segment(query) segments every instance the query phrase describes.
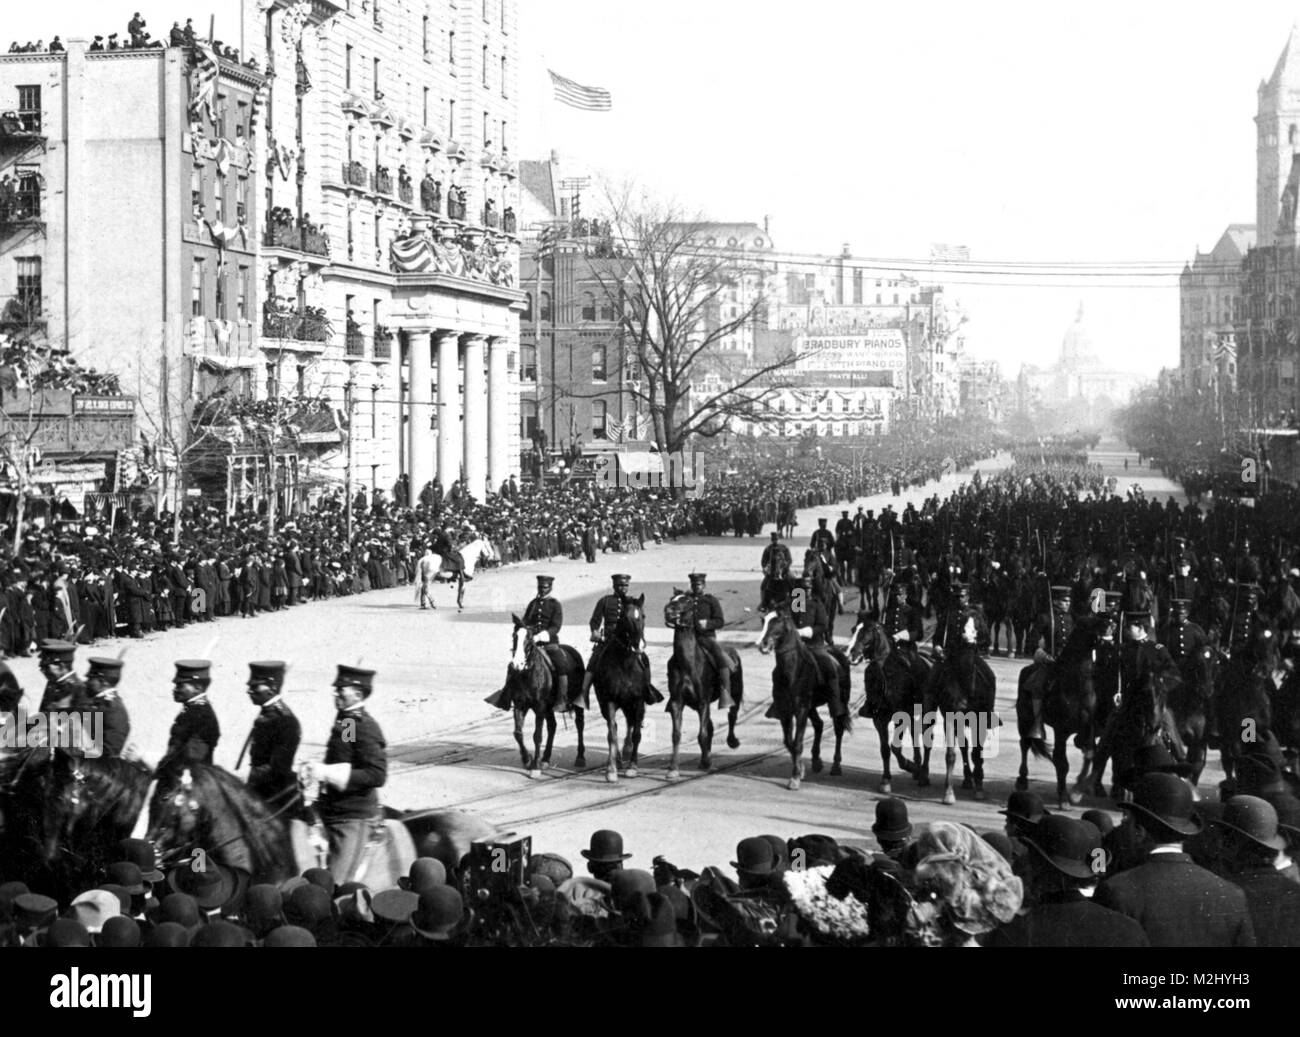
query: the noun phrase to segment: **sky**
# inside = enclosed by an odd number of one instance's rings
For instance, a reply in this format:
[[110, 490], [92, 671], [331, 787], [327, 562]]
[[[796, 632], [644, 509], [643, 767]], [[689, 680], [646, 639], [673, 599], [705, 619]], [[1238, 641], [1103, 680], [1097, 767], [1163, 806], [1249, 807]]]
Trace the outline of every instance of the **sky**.
[[[1047, 276], [1029, 269], [988, 277], [936, 270], [968, 317], [967, 346], [1013, 375], [1021, 363], [1051, 363], [1081, 302], [1097, 355], [1106, 365], [1149, 373], [1178, 362], [1178, 271], [1198, 246], [1208, 252], [1230, 222], [1254, 222], [1256, 89], [1271, 73], [1300, 7], [1280, 0], [1254, 0], [1230, 7], [1193, 0], [1094, 0], [1088, 4], [1014, 0], [932, 0], [924, 4], [854, 0], [805, 0], [796, 6], [757, 0], [520, 0], [521, 106], [518, 155], [542, 157], [557, 149], [569, 171], [637, 184], [710, 220], [770, 222], [772, 240], [784, 252], [837, 255], [846, 243], [855, 257], [928, 259], [931, 243], [966, 245], [976, 264], [1032, 263], [1158, 264], [1162, 277]], [[7, 5], [4, 32], [20, 40], [121, 31], [135, 8], [93, 0], [48, 0], [40, 5]], [[213, 12], [221, 39], [238, 40], [238, 0], [136, 1], [155, 36], [189, 15], [203, 28]], [[548, 99], [545, 68], [612, 92], [612, 112], [583, 113], [561, 108]]]

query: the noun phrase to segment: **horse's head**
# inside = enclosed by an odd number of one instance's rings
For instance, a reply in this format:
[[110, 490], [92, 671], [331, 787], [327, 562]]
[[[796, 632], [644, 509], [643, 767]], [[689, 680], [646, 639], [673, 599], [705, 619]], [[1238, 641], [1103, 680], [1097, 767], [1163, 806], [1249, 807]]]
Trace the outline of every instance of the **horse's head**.
[[671, 629], [676, 629], [680, 627], [686, 629], [693, 627], [695, 608], [695, 599], [687, 592], [674, 587], [672, 596], [665, 606], [664, 612], [665, 624]]
[[767, 654], [787, 643], [792, 636], [797, 636], [788, 604], [782, 603], [766, 613], [761, 631], [756, 644], [761, 653]]
[[639, 651], [644, 639], [644, 594], [634, 598], [625, 599], [621, 615], [613, 632], [614, 639], [618, 641], [630, 651]]
[[527, 670], [531, 662], [535, 643], [531, 633], [517, 615], [512, 614], [513, 628], [510, 667], [517, 672], [523, 672]]
[[879, 622], [868, 614], [862, 613], [851, 634], [849, 649], [849, 659], [851, 664], [856, 665], [866, 660], [873, 661], [881, 660], [889, 654], [890, 648], [888, 640]]

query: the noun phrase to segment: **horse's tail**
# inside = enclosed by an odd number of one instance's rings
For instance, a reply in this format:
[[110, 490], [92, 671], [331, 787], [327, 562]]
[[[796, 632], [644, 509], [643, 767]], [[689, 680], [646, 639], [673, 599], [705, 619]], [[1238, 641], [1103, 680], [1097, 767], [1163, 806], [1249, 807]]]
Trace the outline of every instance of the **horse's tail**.
[[1044, 737], [1039, 737], [1028, 739], [1028, 747], [1035, 758], [1042, 760], [1050, 760], [1052, 756]]

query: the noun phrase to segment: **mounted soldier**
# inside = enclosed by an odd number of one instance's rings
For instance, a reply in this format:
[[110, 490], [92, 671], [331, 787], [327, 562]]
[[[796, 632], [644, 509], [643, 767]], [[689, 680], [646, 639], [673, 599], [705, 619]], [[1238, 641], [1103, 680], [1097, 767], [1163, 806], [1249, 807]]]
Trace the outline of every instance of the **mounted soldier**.
[[1159, 642], [1165, 646], [1173, 660], [1182, 667], [1183, 661], [1210, 646], [1210, 640], [1202, 628], [1190, 620], [1190, 601], [1183, 598], [1173, 598], [1170, 602], [1170, 611], [1159, 632]]
[[907, 586], [900, 582], [895, 582], [890, 586], [889, 599], [883, 618], [883, 625], [885, 632], [891, 639], [896, 649], [911, 655], [915, 654], [924, 638], [923, 618], [920, 610], [907, 603]]
[[85, 684], [88, 698], [86, 708], [103, 714], [103, 736], [102, 753], [105, 758], [121, 758], [129, 738], [130, 724], [128, 712], [117, 690], [124, 665], [122, 659], [106, 658], [91, 658]]
[[275, 809], [287, 806], [297, 794], [298, 782], [293, 761], [301, 741], [301, 723], [281, 697], [287, 664], [279, 661], [250, 662], [250, 674], [247, 684], [249, 699], [260, 709], [247, 741], [250, 764], [247, 786]]
[[[555, 579], [549, 575], [538, 575], [536, 579], [537, 589], [536, 595], [525, 608], [522, 625], [532, 637], [534, 643], [541, 651], [556, 678], [556, 712], [568, 712], [571, 707], [571, 684], [568, 663], [559, 639], [563, 621], [562, 603], [550, 596]], [[486, 701], [505, 711], [513, 711], [513, 702], [510, 694], [512, 686], [508, 673], [504, 688]], [[588, 709], [589, 703], [584, 696], [581, 708]]]
[[829, 711], [832, 718], [836, 719], [847, 714], [847, 695], [845, 691], [849, 670], [847, 660], [842, 657], [842, 653], [834, 654], [830, 617], [826, 606], [813, 592], [813, 578], [808, 572], [799, 577], [798, 588], [791, 594], [792, 618], [802, 640], [816, 659], [823, 681]]
[[[1051, 590], [1050, 608], [1038, 616], [1034, 630], [1039, 639], [1034, 655], [1034, 667], [1047, 667], [1050, 674], [1075, 628], [1075, 623], [1070, 611], [1071, 588], [1066, 586], [1053, 586]], [[1027, 737], [1038, 739], [1045, 737], [1042, 713], [1043, 699], [1047, 691], [1047, 680], [1035, 680], [1027, 683], [1031, 691], [1032, 715], [1032, 726]]]
[[[596, 669], [605, 652], [607, 635], [616, 628], [622, 617], [628, 601], [631, 576], [626, 574], [614, 574], [612, 578], [613, 592], [602, 597], [596, 604], [589, 622], [591, 641], [595, 644], [587, 664], [580, 693], [584, 704], [590, 701], [589, 696]], [[647, 677], [646, 696], [647, 705], [663, 700], [662, 695], [654, 687], [650, 679], [650, 664], [643, 650], [637, 655]]]
[[706, 591], [707, 575], [699, 572], [689, 574], [690, 593], [695, 602], [696, 636], [697, 644], [712, 660], [717, 674], [719, 690], [719, 708], [724, 711], [730, 710], [733, 704], [731, 693], [732, 666], [727, 654], [719, 647], [715, 633], [726, 624], [721, 606], [716, 597]]
[[778, 531], [771, 531], [771, 543], [765, 547], [761, 559], [763, 578], [761, 589], [760, 611], [764, 611], [771, 603], [773, 586], [780, 585], [788, 579], [792, 561], [788, 547], [780, 542], [780, 535]]
[[206, 660], [182, 660], [175, 663], [176, 672], [173, 681], [173, 699], [184, 707], [171, 728], [167, 750], [157, 769], [160, 773], [172, 766], [182, 767], [190, 763], [212, 764], [214, 752], [220, 736], [220, 726], [213, 708], [207, 697], [211, 682], [210, 673], [211, 663]]
[[1268, 625], [1259, 610], [1260, 588], [1252, 583], [1238, 586], [1237, 598], [1230, 636], [1230, 654], [1249, 653], [1253, 651], [1260, 633], [1268, 629]]

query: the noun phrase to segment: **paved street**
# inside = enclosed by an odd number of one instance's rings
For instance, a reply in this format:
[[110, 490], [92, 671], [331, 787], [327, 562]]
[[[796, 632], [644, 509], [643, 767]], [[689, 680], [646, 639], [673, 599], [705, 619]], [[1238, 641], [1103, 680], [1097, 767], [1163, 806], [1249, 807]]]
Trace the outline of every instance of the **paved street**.
[[[300, 760], [321, 752], [333, 715], [330, 685], [336, 662], [362, 663], [379, 670], [371, 708], [389, 738], [392, 768], [383, 799], [396, 807], [459, 807], [478, 813], [504, 828], [534, 834], [534, 844], [576, 858], [591, 830], [609, 826], [623, 831], [635, 861], [645, 866], [657, 852], [689, 868], [729, 861], [738, 839], [762, 830], [787, 835], [817, 831], [848, 838], [868, 838], [881, 765], [875, 731], [862, 719], [844, 743], [844, 775], [810, 774], [799, 793], [784, 788], [790, 768], [777, 721], [763, 718], [770, 696], [771, 662], [754, 649], [760, 554], [767, 531], [760, 538], [693, 539], [628, 555], [601, 555], [595, 565], [561, 559], [483, 573], [467, 587], [465, 613], [456, 614], [453, 591], [444, 589], [438, 612], [420, 612], [409, 587], [322, 602], [248, 620], [232, 619], [144, 639], [99, 645], [93, 654], [127, 653], [124, 685], [133, 723], [132, 739], [156, 760], [176, 711], [169, 687], [173, 660], [192, 657], [213, 659], [213, 700], [224, 729], [216, 762], [233, 769], [255, 714], [243, 691], [249, 660], [283, 658], [290, 663], [285, 696], [305, 725]], [[564, 639], [586, 653], [586, 621], [614, 571], [633, 575], [633, 594], [646, 594], [649, 652], [658, 685], [664, 689], [672, 636], [662, 624], [662, 605], [696, 568], [706, 571], [731, 623], [723, 639], [738, 646], [745, 672], [746, 701], [737, 730], [742, 746], [733, 752], [717, 737], [713, 771], [699, 772], [695, 717], [688, 713], [683, 738], [683, 778], [671, 784], [665, 776], [672, 727], [665, 713], [651, 713], [643, 737], [641, 774], [611, 786], [604, 779], [606, 725], [599, 719], [587, 722], [588, 769], [572, 769], [576, 738], [571, 722], [556, 733], [556, 767], [535, 782], [524, 776], [513, 740], [511, 718], [481, 701], [500, 685], [509, 647], [511, 611], [520, 612], [533, 593], [536, 573], [550, 571], [566, 613]], [[956, 807], [940, 806], [941, 783], [921, 791], [907, 775], [895, 780], [895, 792], [910, 799], [916, 819], [958, 818], [984, 830], [1001, 825], [997, 811], [1011, 790], [1019, 760], [1015, 744], [1004, 744], [988, 763], [987, 804], [960, 793]], [[1011, 719], [1019, 661], [995, 658], [999, 711]], [[963, 472], [894, 500], [895, 506], [953, 490], [970, 475]], [[802, 549], [819, 516], [838, 519], [837, 507], [800, 512], [795, 548]], [[13, 666], [31, 698], [41, 685], [34, 660], [18, 660]], [[1122, 470], [1118, 474], [1152, 492], [1167, 488], [1154, 473]], [[1054, 794], [1051, 766], [1035, 762], [1031, 772], [1045, 798]], [[853, 503], [879, 510], [892, 499], [886, 494]], [[1202, 786], [1211, 788], [1220, 778], [1216, 765], [1207, 770]], [[841, 616], [835, 630], [841, 643], [849, 631], [849, 617]], [[854, 675], [855, 696], [861, 698], [861, 668]], [[1007, 463], [1004, 458], [982, 465], [986, 472]]]

